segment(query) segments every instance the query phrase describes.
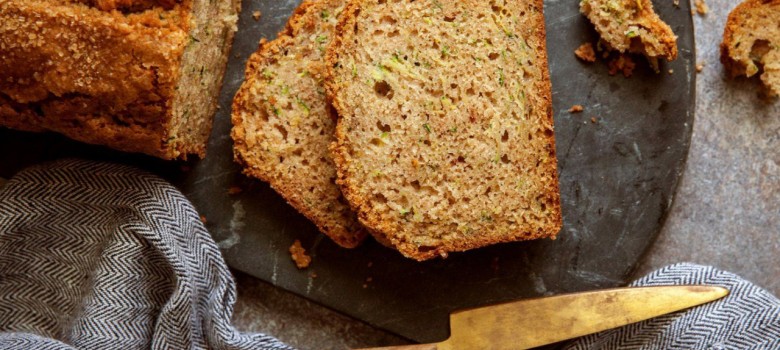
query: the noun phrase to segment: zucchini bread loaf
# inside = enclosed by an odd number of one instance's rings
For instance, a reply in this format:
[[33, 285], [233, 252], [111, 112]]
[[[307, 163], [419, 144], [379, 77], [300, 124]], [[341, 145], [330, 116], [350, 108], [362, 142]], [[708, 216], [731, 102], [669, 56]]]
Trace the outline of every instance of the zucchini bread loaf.
[[654, 10], [651, 0], [581, 0], [580, 5], [580, 10], [594, 25], [602, 40], [610, 49], [623, 53], [635, 53], [644, 55], [655, 69], [658, 70], [658, 58], [664, 58], [669, 61], [677, 59], [677, 38], [670, 26], [661, 20]]
[[54, 131], [83, 142], [105, 145], [123, 151], [144, 153], [166, 159], [184, 158], [192, 154], [204, 156], [228, 54], [236, 28], [240, 0], [0, 0], [0, 126], [31, 131]]
[[323, 82], [325, 71], [324, 52], [333, 37], [337, 18], [343, 9], [346, 0], [318, 0], [304, 2], [292, 15], [285, 30], [274, 41], [261, 43], [259, 50], [251, 56], [247, 64], [246, 79], [235, 98], [232, 112], [235, 158], [244, 168], [244, 174], [266, 181], [294, 207], [315, 223], [320, 230], [341, 246], [350, 248], [358, 245], [366, 235], [335, 183], [336, 171], [328, 150], [334, 139], [335, 115], [326, 100]]
[[338, 172], [338, 183], [362, 222], [378, 240], [394, 247], [407, 257], [422, 260], [496, 243], [557, 236], [561, 226], [561, 216], [542, 0], [352, 0], [345, 9], [326, 57], [329, 69], [326, 87], [339, 116], [333, 153]]
[[768, 96], [780, 96], [780, 0], [747, 0], [740, 4], [730, 13], [725, 29], [721, 46], [721, 61], [732, 78], [739, 76], [751, 77], [759, 74], [764, 85]]

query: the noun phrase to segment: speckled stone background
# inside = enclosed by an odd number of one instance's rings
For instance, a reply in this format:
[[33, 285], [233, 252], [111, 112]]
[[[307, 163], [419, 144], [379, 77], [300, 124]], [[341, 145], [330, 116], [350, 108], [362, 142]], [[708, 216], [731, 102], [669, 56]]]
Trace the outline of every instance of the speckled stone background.
[[[727, 81], [719, 60], [719, 42], [728, 13], [739, 2], [732, 0], [706, 0], [711, 12], [704, 16], [696, 15], [694, 20], [698, 61], [706, 65], [697, 78], [697, 102], [696, 119], [686, 173], [678, 191], [677, 199], [661, 235], [636, 274], [641, 275], [668, 264], [684, 261], [713, 265], [739, 274], [776, 294], [780, 294], [780, 266], [776, 257], [780, 252], [780, 117], [780, 101], [769, 104], [760, 101], [757, 96], [757, 80]], [[351, 347], [402, 344], [404, 340], [375, 329], [245, 275], [237, 273], [239, 300], [236, 308], [235, 323], [240, 330], [268, 332], [301, 349], [343, 349]]]

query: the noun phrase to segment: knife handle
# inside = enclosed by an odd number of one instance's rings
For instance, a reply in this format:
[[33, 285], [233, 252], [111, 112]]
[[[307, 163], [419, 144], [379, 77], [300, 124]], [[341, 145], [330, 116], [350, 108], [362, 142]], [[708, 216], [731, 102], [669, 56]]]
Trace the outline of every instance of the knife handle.
[[397, 346], [381, 347], [371, 348], [355, 349], [358, 350], [437, 350], [437, 344], [434, 343], [430, 344], [425, 344], [403, 345]]

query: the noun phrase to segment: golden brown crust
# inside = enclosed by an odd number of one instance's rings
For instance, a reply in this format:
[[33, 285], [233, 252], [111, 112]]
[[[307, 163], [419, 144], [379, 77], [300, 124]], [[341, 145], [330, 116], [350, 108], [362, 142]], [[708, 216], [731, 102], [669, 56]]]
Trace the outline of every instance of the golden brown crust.
[[[441, 241], [438, 245], [422, 247], [418, 244], [399, 236], [401, 218], [387, 221], [373, 206], [372, 199], [361, 193], [362, 183], [351, 177], [350, 172], [357, 162], [352, 155], [351, 134], [347, 121], [355, 116], [355, 105], [360, 102], [343, 100], [339, 92], [344, 88], [337, 72], [343, 63], [343, 55], [357, 34], [359, 17], [364, 4], [370, 0], [351, 0], [344, 10], [336, 31], [338, 34], [331, 43], [326, 56], [329, 68], [326, 89], [332, 104], [340, 116], [336, 131], [337, 142], [332, 145], [331, 150], [339, 175], [337, 182], [363, 224], [378, 241], [394, 247], [407, 257], [420, 261], [446, 255], [450, 252], [463, 251], [499, 243], [548, 237], [555, 238], [562, 224], [557, 172], [553, 161], [551, 178], [539, 195], [540, 202], [550, 203], [549, 212], [555, 213], [549, 225], [540, 226], [531, 231], [522, 230], [500, 234], [481, 234]], [[555, 143], [552, 128], [551, 89], [545, 44], [545, 29], [541, 13], [543, 6], [542, 0], [532, 0], [534, 10], [538, 11], [537, 24], [530, 37], [526, 38], [533, 46], [542, 48], [534, 53], [538, 55], [535, 63], [541, 72], [541, 79], [534, 81], [532, 90], [539, 100], [536, 106], [544, 108], [545, 123], [550, 123], [550, 132], [544, 135], [550, 157], [555, 161]]]
[[[305, 76], [289, 77], [290, 72], [279, 72], [281, 83], [290, 85], [288, 94], [300, 94], [298, 103], [309, 101], [305, 108], [312, 108], [300, 125], [317, 124], [325, 130], [334, 117], [328, 108], [320, 108], [326, 102], [313, 91], [316, 87], [303, 84], [313, 82], [303, 79], [322, 77], [322, 62], [313, 62], [302, 52], [308, 50], [297, 42], [296, 35], [312, 36], [317, 30], [317, 21], [327, 20], [322, 16], [336, 16], [330, 12], [344, 4], [342, 0], [323, 1], [305, 1], [296, 9], [285, 27], [274, 41], [261, 41], [259, 48], [248, 60], [245, 72], [245, 81], [234, 98], [232, 118], [235, 161], [242, 165], [244, 174], [269, 183], [288, 203], [314, 223], [320, 230], [340, 246], [347, 248], [357, 247], [367, 234], [347, 205], [340, 203], [333, 193], [338, 193], [338, 188], [326, 176], [336, 176], [331, 160], [322, 163], [323, 150], [327, 152], [327, 145], [320, 145], [323, 135], [316, 134], [316, 130], [304, 130], [302, 135], [296, 134], [297, 129], [289, 132], [301, 137], [300, 141], [304, 148], [299, 155], [270, 155], [271, 151], [263, 150], [258, 143], [267, 142], [282, 146], [269, 135], [263, 134], [266, 127], [272, 128], [270, 124], [279, 121], [281, 127], [287, 128], [283, 115], [274, 116], [271, 121], [263, 121], [262, 115], [269, 102], [258, 103], [258, 99], [282, 99], [270, 90], [275, 87], [262, 76], [266, 70], [275, 72], [287, 53], [297, 56], [294, 69], [307, 72]], [[302, 157], [307, 164], [321, 163], [317, 170], [318, 182], [306, 179], [305, 167], [290, 169], [282, 168], [283, 164], [269, 165], [267, 157]], [[313, 203], [306, 203], [306, 189], [311, 186], [314, 192], [322, 196]], [[328, 129], [326, 137], [329, 141], [332, 137]], [[309, 147], [325, 147], [318, 150]], [[280, 113], [287, 112], [280, 107]], [[284, 178], [292, 174], [294, 178]]]
[[780, 0], [746, 0], [738, 5], [729, 15], [724, 31], [722, 42], [720, 46], [721, 52], [720, 60], [730, 78], [735, 78], [739, 76], [751, 76], [763, 72], [761, 76], [769, 96], [777, 95], [780, 91], [780, 81], [777, 81], [780, 68], [776, 68], [780, 62], [772, 62], [771, 57], [780, 57], [780, 29], [771, 25], [778, 22], [780, 14]]
[[205, 140], [171, 143], [178, 135], [174, 134], [175, 104], [182, 75], [183, 55], [192, 41], [194, 0], [171, 1], [167, 0], [13, 0], [0, 3], [0, 74], [5, 77], [0, 83], [0, 125], [25, 130], [51, 130], [83, 142], [104, 145], [123, 151], [144, 153], [166, 159], [185, 158], [189, 154], [205, 155]]

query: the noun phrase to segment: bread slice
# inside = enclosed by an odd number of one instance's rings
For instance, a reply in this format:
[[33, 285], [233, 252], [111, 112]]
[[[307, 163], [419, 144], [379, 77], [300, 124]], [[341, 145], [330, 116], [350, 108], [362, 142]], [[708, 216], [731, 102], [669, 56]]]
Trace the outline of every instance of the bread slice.
[[759, 74], [769, 96], [780, 96], [780, 0], [747, 0], [738, 5], [730, 14], [725, 28], [721, 45], [721, 61], [732, 78], [739, 76], [751, 77]]
[[123, 151], [140, 152], [166, 159], [185, 158], [191, 154], [204, 156], [228, 54], [236, 28], [240, 0], [8, 0], [0, 2], [0, 78], [0, 126], [36, 131], [54, 131], [84, 142], [109, 146]]
[[344, 7], [345, 0], [306, 1], [294, 12], [285, 29], [274, 41], [261, 43], [259, 50], [251, 56], [247, 64], [246, 79], [234, 100], [232, 117], [234, 126], [232, 131], [236, 160], [243, 165], [245, 174], [266, 181], [294, 207], [306, 216], [339, 245], [350, 248], [358, 245], [366, 235], [335, 183], [336, 171], [328, 150], [330, 143], [334, 140], [335, 118], [326, 100], [323, 82], [325, 72], [324, 51], [333, 36], [338, 15]]
[[602, 42], [606, 44], [608, 49], [617, 51], [621, 53], [635, 53], [644, 55], [655, 69], [658, 70], [658, 59], [663, 58], [670, 61], [677, 59], [677, 38], [670, 27], [654, 12], [651, 0], [580, 0], [580, 10], [594, 25], [601, 38]]
[[422, 260], [497, 243], [557, 236], [561, 225], [561, 216], [551, 108], [551, 90], [547, 62], [542, 0], [352, 0], [340, 20], [336, 36], [327, 53], [329, 76], [325, 86], [340, 117], [336, 131], [337, 140], [332, 149], [338, 170], [338, 183], [364, 225], [382, 242], [388, 243], [410, 258]]

